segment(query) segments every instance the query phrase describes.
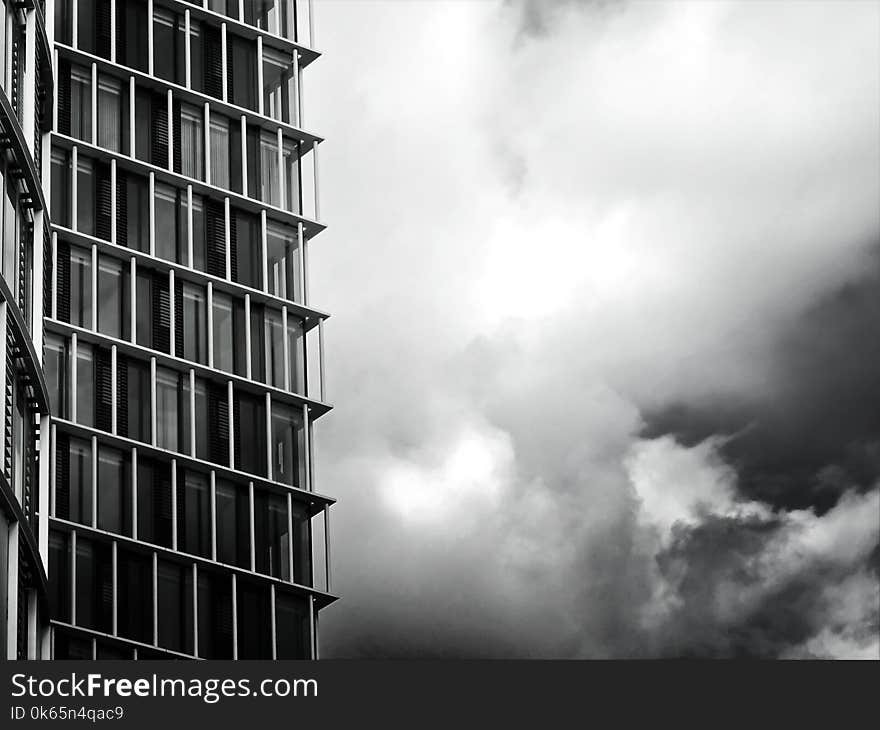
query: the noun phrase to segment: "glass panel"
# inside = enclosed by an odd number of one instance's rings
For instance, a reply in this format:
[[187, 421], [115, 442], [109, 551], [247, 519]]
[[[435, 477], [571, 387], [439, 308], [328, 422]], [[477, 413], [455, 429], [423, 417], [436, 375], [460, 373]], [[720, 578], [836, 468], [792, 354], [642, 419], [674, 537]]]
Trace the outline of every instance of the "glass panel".
[[121, 83], [111, 77], [99, 76], [97, 107], [98, 115], [98, 144], [102, 147], [115, 151], [122, 151], [122, 128]]
[[92, 90], [92, 77], [90, 68], [71, 65], [70, 80], [71, 108], [70, 135], [87, 142], [92, 142], [91, 98]]
[[76, 395], [77, 401], [77, 416], [76, 421], [80, 424], [91, 427], [95, 426], [95, 378], [93, 352], [91, 345], [77, 343], [77, 391]]
[[263, 49], [263, 96], [264, 114], [280, 121], [291, 124], [295, 122], [294, 102], [295, 96], [294, 76], [292, 58], [268, 48], [264, 44]]
[[287, 322], [287, 328], [289, 359], [289, 379], [291, 390], [300, 394], [305, 394], [305, 370], [304, 366], [305, 356], [305, 341], [302, 322], [299, 318], [288, 313]]
[[119, 338], [127, 336], [128, 328], [128, 308], [127, 303], [129, 298], [127, 284], [128, 272], [118, 260], [101, 256], [99, 260], [98, 281], [98, 330], [104, 334]]
[[281, 312], [267, 307], [264, 312], [265, 334], [264, 340], [266, 371], [266, 383], [279, 388], [284, 388], [284, 337], [283, 324]]
[[71, 184], [72, 180], [71, 171], [70, 153], [53, 147], [51, 157], [51, 219], [54, 224], [70, 227]]
[[302, 488], [304, 487], [304, 466], [301, 462], [304, 448], [304, 437], [301, 411], [292, 409], [288, 406], [272, 402], [273, 476], [275, 481]]
[[77, 48], [90, 53], [96, 53], [95, 34], [95, 20], [96, 14], [95, 0], [78, 0], [76, 22], [77, 20]]
[[255, 489], [254, 496], [254, 532], [256, 571], [289, 581], [290, 575], [289, 544], [287, 510], [287, 501], [286, 496]]
[[201, 569], [198, 572], [198, 618], [199, 656], [209, 659], [231, 659], [233, 655], [233, 647], [231, 577]]
[[192, 199], [193, 254], [192, 267], [201, 271], [206, 271], [207, 261], [207, 245], [204, 204], [202, 196], [193, 194]]
[[294, 301], [300, 301], [300, 263], [296, 231], [280, 224], [270, 221], [267, 226], [268, 289], [271, 294]]
[[96, 215], [95, 202], [95, 181], [93, 160], [86, 158], [80, 157], [77, 166], [77, 231], [94, 236]]
[[271, 617], [269, 600], [270, 596], [268, 586], [259, 584], [240, 578], [237, 582], [237, 619], [238, 659], [271, 659], [272, 654], [271, 639]]
[[148, 364], [136, 360], [130, 359], [127, 364], [127, 397], [128, 413], [127, 434], [129, 438], [148, 443], [152, 441], [150, 368]]
[[68, 360], [69, 356], [67, 341], [63, 338], [57, 335], [47, 333], [44, 342], [44, 368], [47, 385], [49, 392], [51, 413], [57, 417], [68, 418], [67, 395]]
[[299, 146], [285, 140], [283, 147], [283, 171], [285, 182], [285, 192], [284, 209], [299, 214], [302, 210], [299, 156]]
[[212, 113], [210, 128], [211, 170], [211, 180], [212, 184], [228, 189], [230, 182], [230, 145], [229, 120], [222, 116]]
[[217, 559], [221, 562], [246, 568], [250, 567], [249, 552], [250, 552], [248, 491], [244, 486], [217, 479], [216, 484], [217, 538]]
[[158, 642], [161, 647], [185, 653], [193, 653], [194, 630], [193, 623], [193, 575], [190, 567], [164, 560], [158, 560], [157, 567]]
[[262, 289], [262, 241], [260, 220], [258, 216], [241, 210], [231, 209], [231, 214], [235, 223], [237, 258], [237, 282], [258, 289]]
[[179, 416], [178, 402], [179, 378], [177, 372], [164, 368], [157, 368], [156, 383], [157, 433], [157, 447], [177, 452], [179, 444], [178, 436]]
[[175, 14], [161, 10], [155, 9], [153, 21], [154, 35], [154, 75], [165, 80], [180, 84], [184, 84], [184, 53], [183, 22], [181, 18]]
[[117, 577], [119, 588], [117, 592], [118, 602], [118, 629], [121, 636], [138, 641], [152, 644], [153, 624], [153, 574], [151, 557], [120, 547], [118, 551], [118, 568]]
[[121, 451], [101, 445], [98, 451], [98, 528], [119, 534], [130, 534], [129, 524], [131, 519], [130, 502], [130, 478], [129, 461]]
[[211, 426], [208, 417], [208, 403], [206, 386], [203, 380], [197, 378], [195, 382], [195, 420], [196, 442], [196, 456], [200, 459], [209, 459], [209, 430]]
[[299, 596], [287, 594], [280, 590], [276, 590], [276, 655], [278, 659], [305, 659], [310, 658], [310, 638], [308, 614], [308, 608], [304, 599]]
[[[49, 583], [49, 592], [50, 612], [52, 617], [58, 620], [66, 622], [70, 622], [71, 595], [70, 576], [71, 558], [69, 534], [63, 532], [52, 530], [49, 535], [49, 575], [53, 576]], [[0, 551], [0, 561], [6, 560], [6, 551]], [[5, 525], [5, 519], [0, 515], [0, 529]], [[5, 590], [5, 581], [1, 581], [0, 586], [0, 591]], [[0, 541], [6, 536], [0, 535]]]
[[213, 363], [215, 368], [229, 372], [233, 372], [233, 350], [244, 346], [235, 341], [233, 334], [232, 299], [229, 295], [216, 292], [212, 295], [213, 318], [213, 340], [214, 358]]
[[278, 146], [277, 135], [261, 131], [260, 140], [260, 154], [261, 188], [257, 197], [265, 203], [275, 206], [280, 206], [280, 198], [278, 160]]
[[235, 434], [237, 439], [236, 458], [236, 467], [241, 470], [262, 476], [267, 474], [266, 455], [266, 420], [264, 398], [238, 392], [235, 396], [236, 414], [237, 419]]
[[90, 250], [70, 247], [70, 323], [90, 330], [92, 326], [92, 255]]
[[[191, 17], [190, 22], [190, 48], [191, 78], [191, 88], [196, 91], [204, 93], [205, 89], [204, 78], [204, 44], [202, 39], [201, 26], [200, 22]], [[198, 6], [202, 3], [196, 3]]]
[[292, 516], [294, 543], [294, 583], [311, 586], [313, 582], [312, 569], [311, 522], [307, 506], [294, 500], [292, 504], [293, 509]]
[[186, 470], [180, 470], [184, 476], [182, 485], [178, 479], [178, 499], [183, 503], [183, 508], [178, 517], [178, 547], [186, 552], [207, 557], [211, 556], [210, 503], [208, 478], [202, 474]]
[[76, 625], [108, 633], [112, 632], [112, 565], [111, 548], [108, 544], [94, 542], [78, 534], [76, 546], [76, 584], [75, 589], [76, 611]]
[[182, 287], [182, 309], [184, 340], [183, 347], [185, 358], [203, 364], [207, 363], [207, 324], [205, 291], [201, 287], [185, 282]]
[[155, 186], [155, 203], [156, 237], [155, 244], [156, 256], [169, 261], [177, 261], [179, 247], [178, 236], [179, 225], [178, 218], [179, 208], [178, 189], [158, 182]]
[[[68, 511], [70, 520], [81, 524], [92, 525], [92, 451], [90, 442], [70, 437], [69, 450], [69, 498]], [[56, 511], [60, 512], [58, 504], [56, 502]]]
[[129, 248], [143, 252], [149, 252], [149, 187], [147, 179], [129, 172], [126, 175], [126, 244]]
[[204, 136], [203, 129], [203, 114], [197, 107], [182, 105], [180, 114], [181, 118], [181, 171], [183, 175], [201, 180], [204, 176], [203, 163]]
[[137, 503], [138, 539], [167, 547], [172, 547], [172, 509], [170, 464], [155, 461], [139, 456], [137, 474]]

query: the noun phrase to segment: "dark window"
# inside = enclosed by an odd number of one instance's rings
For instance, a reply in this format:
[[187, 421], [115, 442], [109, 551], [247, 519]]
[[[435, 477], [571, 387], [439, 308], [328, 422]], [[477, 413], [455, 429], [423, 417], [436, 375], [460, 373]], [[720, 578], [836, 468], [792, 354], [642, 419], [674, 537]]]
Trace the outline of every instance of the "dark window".
[[55, 18], [54, 31], [55, 41], [69, 45], [72, 41], [72, 0], [56, 0], [55, 5]]
[[221, 562], [245, 568], [250, 568], [250, 554], [249, 501], [247, 487], [222, 480], [217, 480], [216, 485], [217, 533], [217, 559]]
[[128, 86], [113, 77], [99, 74], [98, 81], [97, 112], [98, 116], [97, 128], [98, 136], [98, 144], [102, 147], [119, 152], [128, 152], [129, 146], [129, 119]]
[[94, 353], [92, 346], [84, 343], [78, 343], [76, 357], [77, 369], [76, 388], [77, 422], [86, 426], [95, 426], [96, 410], [95, 406], [96, 380]]
[[60, 660], [86, 660], [91, 661], [93, 658], [93, 653], [92, 640], [81, 636], [76, 636], [68, 634], [62, 630], [56, 628], [54, 635], [54, 648], [53, 659]]
[[289, 227], [270, 221], [267, 225], [266, 231], [268, 283], [269, 292], [279, 297], [295, 301], [300, 301], [300, 263], [298, 239], [295, 231]]
[[96, 4], [95, 0], [79, 0], [77, 8], [77, 47], [81, 50], [94, 54], [96, 52], [95, 33]]
[[119, 220], [117, 226], [118, 243], [125, 245], [132, 249], [143, 252], [149, 252], [149, 185], [147, 179], [130, 172], [118, 173], [117, 179], [121, 189], [118, 199]]
[[203, 474], [181, 468], [178, 474], [177, 492], [178, 528], [178, 549], [189, 553], [209, 557], [211, 552], [210, 496], [208, 478]]
[[170, 353], [170, 300], [167, 276], [145, 272], [137, 272], [137, 307], [136, 336], [137, 344], [159, 350], [166, 353]]
[[68, 418], [68, 394], [67, 387], [69, 352], [67, 340], [57, 335], [47, 333], [44, 342], [44, 368], [50, 399], [51, 413], [60, 418]]
[[161, 647], [185, 653], [193, 653], [194, 628], [193, 623], [193, 575], [190, 567], [164, 560], [158, 560], [157, 567], [158, 642]]
[[185, 80], [185, 71], [184, 24], [182, 16], [163, 10], [155, 9], [153, 18], [154, 46], [154, 75], [164, 80], [183, 85]]
[[305, 659], [311, 657], [308, 609], [305, 600], [301, 596], [289, 595], [279, 590], [276, 594], [276, 631], [277, 659]]
[[98, 640], [96, 643], [96, 659], [119, 660], [127, 660], [133, 658], [133, 649], [121, 643], [115, 643], [108, 641]]
[[146, 31], [148, 20], [146, 4], [139, 0], [116, 0], [116, 31], [117, 35], [116, 50], [116, 59], [118, 63], [146, 72], [148, 68], [148, 35]]
[[49, 584], [49, 592], [50, 610], [52, 618], [66, 622], [70, 621], [71, 598], [70, 571], [71, 563], [70, 538], [68, 533], [52, 530], [49, 537], [49, 575], [53, 576]]
[[233, 254], [237, 261], [237, 282], [258, 289], [262, 289], [262, 247], [260, 218], [256, 215], [240, 210], [231, 209], [231, 216], [232, 222], [231, 229], [234, 233], [231, 243]]
[[237, 583], [238, 659], [272, 659], [271, 635], [270, 595], [268, 586], [241, 579]]
[[235, 467], [243, 471], [262, 476], [266, 476], [266, 423], [265, 402], [263, 398], [244, 393], [237, 393], [234, 400], [235, 418], [234, 430], [235, 438]]
[[79, 232], [95, 236], [96, 231], [95, 226], [96, 211], [95, 204], [95, 173], [93, 161], [88, 158], [80, 156], [78, 160], [77, 167], [77, 208], [76, 212], [77, 228]]
[[256, 51], [255, 42], [227, 33], [227, 99], [231, 103], [254, 110], [257, 108], [257, 92]]
[[100, 445], [98, 451], [98, 528], [118, 534], [131, 534], [131, 488], [130, 457], [119, 450]]
[[117, 617], [119, 634], [126, 638], [146, 643], [153, 643], [153, 574], [151, 557], [120, 547], [118, 551], [118, 608]]
[[200, 569], [198, 575], [198, 618], [199, 656], [209, 659], [231, 659], [233, 655], [233, 625], [231, 585], [231, 576]]
[[148, 443], [152, 442], [152, 429], [150, 365], [133, 358], [128, 358], [126, 372], [127, 388], [125, 393], [120, 395], [125, 398], [127, 413], [126, 434], [129, 438]]
[[51, 157], [51, 217], [52, 223], [70, 228], [71, 181], [72, 183], [70, 153], [57, 147], [53, 147]]
[[108, 633], [112, 632], [112, 564], [111, 547], [107, 544], [93, 541], [78, 534], [76, 544], [76, 624], [88, 628]]
[[260, 489], [254, 489], [254, 523], [255, 565], [256, 571], [286, 580], [290, 578], [290, 564], [287, 510], [287, 500], [285, 496]]
[[138, 539], [168, 548], [172, 547], [172, 497], [170, 464], [159, 462], [139, 456], [137, 474], [137, 495]]
[[98, 276], [98, 330], [104, 334], [118, 338], [128, 339], [130, 335], [130, 298], [129, 287], [130, 273], [128, 267], [124, 266], [122, 262], [102, 255], [99, 259]]
[[92, 454], [90, 442], [59, 433], [56, 442], [56, 487], [55, 516], [90, 526], [92, 518], [92, 491], [91, 487], [92, 467]]
[[292, 505], [292, 519], [294, 543], [293, 549], [294, 559], [294, 582], [303, 585], [313, 585], [313, 575], [311, 541], [311, 522], [308, 506], [293, 500]]
[[183, 340], [178, 347], [180, 351], [178, 355], [190, 360], [203, 364], [207, 364], [207, 320], [205, 291], [202, 287], [186, 282], [182, 282], [180, 288], [180, 301], [176, 303], [176, 314], [182, 324]]
[[272, 444], [273, 478], [277, 481], [301, 488], [305, 488], [305, 482], [304, 465], [302, 457], [304, 448], [304, 433], [301, 410], [273, 402], [272, 407]]

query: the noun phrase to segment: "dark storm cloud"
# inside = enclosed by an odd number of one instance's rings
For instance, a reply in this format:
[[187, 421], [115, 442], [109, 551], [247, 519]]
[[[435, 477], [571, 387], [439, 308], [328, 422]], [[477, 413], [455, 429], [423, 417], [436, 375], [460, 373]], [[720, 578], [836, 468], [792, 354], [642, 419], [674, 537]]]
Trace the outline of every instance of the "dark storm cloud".
[[849, 489], [869, 490], [880, 478], [880, 268], [880, 244], [861, 277], [831, 292], [792, 323], [776, 342], [772, 356], [772, 389], [754, 393], [752, 398], [722, 396], [702, 402], [673, 404], [646, 416], [645, 438], [671, 434], [688, 446], [717, 434], [731, 435], [720, 448], [725, 459], [737, 469], [741, 494], [748, 498], [761, 500], [779, 508], [798, 509], [813, 506], [821, 513], [835, 504], [841, 493]]
[[329, 385], [336, 409], [316, 425], [318, 488], [341, 499], [333, 509], [335, 584], [343, 599], [320, 616], [324, 656], [877, 656], [879, 491], [875, 469], [877, 340], [876, 260], [868, 245], [880, 239], [878, 6], [866, 3], [637, 3], [590, 12], [584, 4], [392, 3], [320, 4], [324, 57], [314, 68], [315, 126], [329, 138], [321, 157], [326, 233], [310, 249], [314, 302], [335, 313], [327, 328]]

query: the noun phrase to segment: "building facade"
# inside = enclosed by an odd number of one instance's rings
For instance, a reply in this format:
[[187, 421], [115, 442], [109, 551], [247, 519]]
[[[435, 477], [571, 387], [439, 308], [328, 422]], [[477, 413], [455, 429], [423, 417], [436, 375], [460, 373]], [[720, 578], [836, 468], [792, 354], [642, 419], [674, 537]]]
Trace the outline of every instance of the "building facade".
[[102, 0], [38, 0], [37, 6], [7, 3], [7, 29], [24, 37], [23, 88], [35, 98], [16, 113], [15, 52], [4, 82], [23, 147], [6, 150], [18, 170], [30, 161], [32, 173], [16, 175], [15, 267], [6, 269], [8, 228], [4, 225], [2, 321], [7, 329], [6, 379], [4, 490], [10, 580], [17, 580], [15, 600], [6, 595], [8, 642], [25, 631], [35, 645], [14, 652], [57, 658], [318, 658], [318, 611], [330, 603], [329, 508], [334, 501], [315, 490], [312, 424], [328, 410], [323, 379], [323, 322], [327, 315], [309, 304], [308, 242], [321, 231], [317, 190], [317, 137], [303, 129], [303, 72], [315, 59], [310, 2], [303, 0], [252, 1]]

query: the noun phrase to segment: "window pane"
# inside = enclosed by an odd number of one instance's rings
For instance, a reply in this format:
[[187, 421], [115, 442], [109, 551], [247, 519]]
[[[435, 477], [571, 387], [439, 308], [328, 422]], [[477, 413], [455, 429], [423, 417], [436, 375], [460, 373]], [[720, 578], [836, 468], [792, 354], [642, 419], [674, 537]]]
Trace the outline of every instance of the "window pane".
[[179, 418], [178, 400], [179, 384], [179, 376], [177, 372], [163, 368], [157, 368], [156, 383], [157, 431], [157, 446], [177, 452], [179, 444], [178, 434]]
[[236, 235], [237, 273], [237, 282], [258, 289], [262, 289], [262, 241], [260, 220], [258, 216], [241, 210], [230, 209]]
[[292, 124], [295, 119], [293, 109], [293, 104], [295, 97], [295, 88], [293, 84], [293, 66], [291, 58], [263, 46], [263, 95], [264, 113], [277, 120]]
[[139, 456], [137, 475], [137, 503], [138, 539], [166, 547], [172, 547], [172, 509], [170, 464], [155, 461]]
[[294, 500], [292, 504], [293, 508], [292, 515], [294, 544], [293, 548], [294, 558], [294, 583], [311, 586], [313, 582], [312, 571], [311, 528], [311, 522], [307, 506]]
[[92, 451], [90, 442], [70, 437], [69, 448], [69, 520], [90, 526], [92, 522]]
[[95, 204], [95, 183], [94, 166], [92, 160], [80, 157], [77, 166], [77, 231], [94, 236], [96, 215]]
[[183, 105], [181, 109], [181, 171], [183, 175], [194, 178], [203, 179], [203, 160], [204, 138], [202, 113], [198, 108], [187, 105]]
[[257, 197], [265, 203], [275, 206], [280, 206], [280, 196], [278, 168], [278, 146], [277, 135], [262, 131], [260, 138], [260, 154], [261, 188]]
[[301, 412], [284, 405], [272, 402], [273, 474], [274, 480], [302, 488], [304, 487], [304, 467], [301, 463], [304, 446], [304, 438]]
[[207, 348], [207, 336], [206, 329], [207, 325], [205, 292], [201, 287], [185, 282], [182, 288], [182, 309], [184, 338], [183, 349], [185, 358], [197, 362], [205, 364], [207, 360], [206, 354]]
[[268, 222], [267, 230], [268, 287], [271, 294], [295, 301], [300, 301], [300, 266], [299, 253], [296, 232], [290, 228], [274, 222]]
[[269, 599], [269, 587], [243, 579], [238, 579], [237, 586], [238, 659], [271, 659], [272, 654], [271, 639], [271, 617]]
[[230, 169], [230, 148], [229, 119], [213, 113], [211, 117], [210, 136], [211, 162], [211, 180], [212, 184], [228, 189], [230, 181], [229, 177]]
[[91, 329], [92, 325], [92, 258], [91, 251], [74, 247], [70, 248], [70, 323], [86, 328]]
[[126, 219], [124, 223], [126, 227], [126, 245], [130, 248], [143, 252], [149, 252], [149, 185], [146, 179], [132, 173], [126, 173], [126, 196], [125, 200], [126, 208]]
[[156, 256], [169, 261], [176, 261], [179, 248], [179, 243], [177, 239], [179, 225], [178, 220], [179, 207], [178, 192], [176, 188], [163, 184], [157, 183], [155, 187], [155, 209], [156, 231], [155, 244]]
[[71, 127], [70, 132], [71, 136], [88, 142], [92, 142], [91, 110], [92, 76], [89, 68], [72, 65], [70, 81], [71, 105]]
[[162, 79], [180, 84], [184, 83], [183, 72], [183, 35], [184, 27], [181, 19], [175, 14], [156, 9], [154, 13], [154, 75]]
[[129, 438], [147, 443], [152, 443], [150, 366], [137, 360], [130, 359], [127, 364], [127, 395], [128, 413], [127, 434]]
[[88, 628], [108, 633], [112, 632], [112, 564], [111, 549], [109, 545], [92, 541], [79, 534], [76, 545], [76, 584], [75, 588], [76, 606], [76, 624]]
[[217, 559], [221, 562], [246, 568], [250, 566], [249, 554], [250, 550], [248, 492], [244, 486], [217, 479], [216, 484], [217, 535]]
[[300, 181], [299, 146], [285, 140], [283, 148], [283, 171], [285, 183], [284, 188], [285, 192], [284, 209], [298, 214], [302, 211]]
[[77, 416], [76, 421], [83, 425], [91, 427], [95, 425], [95, 378], [93, 352], [91, 345], [78, 343], [77, 350]]
[[266, 383], [279, 388], [284, 388], [284, 336], [282, 316], [280, 312], [271, 308], [266, 308], [264, 312], [265, 334], [264, 340], [266, 371]]
[[98, 528], [119, 534], [129, 534], [130, 514], [130, 480], [129, 461], [121, 451], [101, 445], [98, 451]]
[[54, 224], [70, 227], [71, 184], [72, 180], [71, 171], [70, 153], [53, 147], [51, 158], [51, 219]]
[[98, 281], [98, 330], [104, 334], [119, 338], [123, 337], [124, 324], [127, 319], [128, 307], [124, 306], [128, 298], [126, 281], [128, 272], [124, 271], [122, 263], [115, 259], [102, 256], [99, 260]]
[[287, 328], [289, 359], [289, 375], [290, 389], [300, 394], [305, 394], [305, 370], [304, 366], [305, 352], [305, 341], [302, 323], [299, 318], [288, 313], [287, 322]]
[[119, 634], [126, 638], [152, 644], [153, 624], [153, 599], [152, 594], [153, 576], [151, 557], [119, 547], [118, 552], [118, 624]]
[[266, 455], [266, 420], [264, 399], [260, 397], [238, 392], [235, 396], [235, 408], [236, 468], [254, 474], [265, 476], [267, 472]]
[[213, 341], [214, 357], [213, 363], [215, 368], [229, 372], [233, 372], [233, 348], [242, 346], [234, 341], [233, 332], [232, 301], [230, 295], [215, 292], [212, 297], [213, 321], [213, 330], [212, 337]]
[[211, 555], [210, 503], [208, 479], [205, 475], [187, 470], [180, 470], [184, 480], [178, 480], [178, 500], [183, 509], [178, 511], [178, 546], [186, 552], [207, 557]]
[[199, 569], [198, 574], [198, 620], [199, 656], [209, 659], [231, 659], [233, 655], [233, 645], [231, 580], [230, 576]]
[[157, 567], [158, 640], [161, 647], [192, 654], [194, 633], [193, 620], [193, 575], [190, 567], [164, 560], [158, 560]]
[[51, 413], [57, 417], [68, 418], [67, 397], [67, 370], [69, 354], [66, 340], [57, 335], [47, 333], [44, 342], [44, 368], [47, 385], [49, 392]]
[[276, 593], [276, 627], [277, 659], [305, 659], [310, 657], [310, 644], [308, 610], [304, 599], [298, 596], [289, 595], [278, 589]]
[[103, 147], [115, 151], [122, 151], [122, 138], [121, 83], [110, 77], [100, 76], [99, 80], [97, 106], [98, 114], [98, 144]]
[[200, 271], [205, 271], [207, 264], [207, 245], [204, 203], [202, 196], [193, 194], [192, 198], [193, 256], [192, 267]]
[[254, 491], [254, 534], [256, 571], [289, 581], [290, 574], [289, 545], [287, 509], [287, 500], [285, 496], [258, 489]]
[[[70, 538], [68, 534], [63, 532], [52, 530], [49, 536], [49, 575], [53, 576], [49, 583], [50, 612], [52, 617], [60, 621], [69, 622], [70, 618], [71, 599], [70, 570], [71, 565]], [[0, 515], [0, 528], [5, 524], [5, 519]], [[7, 552], [3, 551], [0, 560], [4, 560]]]

